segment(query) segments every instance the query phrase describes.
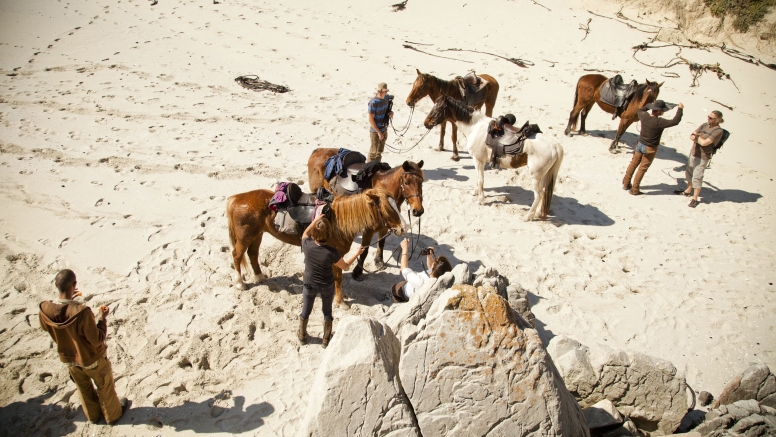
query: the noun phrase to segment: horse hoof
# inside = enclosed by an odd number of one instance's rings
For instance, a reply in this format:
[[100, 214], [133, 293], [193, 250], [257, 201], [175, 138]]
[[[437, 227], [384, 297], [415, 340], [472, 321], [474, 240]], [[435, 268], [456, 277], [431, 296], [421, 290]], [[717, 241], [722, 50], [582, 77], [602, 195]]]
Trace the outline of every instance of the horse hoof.
[[253, 278], [253, 282], [257, 284], [262, 282], [267, 279], [267, 276], [263, 274], [255, 274]]
[[234, 284], [236, 289], [245, 291], [247, 288], [246, 284], [242, 282], [238, 282]]
[[363, 268], [359, 266], [356, 266], [351, 274], [351, 276], [354, 280], [358, 280], [356, 281], [362, 280], [363, 272]]
[[456, 161], [456, 162], [460, 160], [459, 156], [457, 155], [453, 155], [451, 158], [451, 160]]
[[379, 270], [380, 270], [384, 269], [386, 265], [383, 259], [375, 259], [374, 261], [375, 267]]
[[619, 153], [619, 151], [615, 148], [610, 148], [609, 151], [610, 153], [615, 154]]
[[339, 302], [337, 302], [337, 306], [339, 309], [346, 310], [350, 310], [351, 306], [347, 303], [343, 301]]
[[444, 151], [444, 146], [441, 146], [441, 145], [434, 150], [438, 152]]

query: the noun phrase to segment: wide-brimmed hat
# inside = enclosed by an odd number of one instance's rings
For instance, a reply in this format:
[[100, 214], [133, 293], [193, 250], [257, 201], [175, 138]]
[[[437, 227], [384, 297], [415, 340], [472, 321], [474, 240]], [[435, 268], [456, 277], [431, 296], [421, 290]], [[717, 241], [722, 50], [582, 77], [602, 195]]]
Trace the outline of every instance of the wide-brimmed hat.
[[673, 104], [668, 104], [662, 100], [657, 100], [653, 103], [645, 105], [648, 109], [653, 110], [662, 111], [664, 112], [672, 109], [677, 105]]
[[377, 91], [389, 91], [387, 85], [388, 84], [384, 82], [380, 82], [377, 86]]

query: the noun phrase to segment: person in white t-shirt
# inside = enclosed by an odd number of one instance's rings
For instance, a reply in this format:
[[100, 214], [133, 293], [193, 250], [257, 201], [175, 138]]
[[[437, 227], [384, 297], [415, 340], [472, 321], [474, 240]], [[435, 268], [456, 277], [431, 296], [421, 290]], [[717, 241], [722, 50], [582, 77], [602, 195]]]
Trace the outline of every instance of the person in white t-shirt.
[[452, 271], [452, 267], [448, 259], [445, 256], [435, 257], [433, 248], [427, 248], [427, 258], [426, 263], [429, 267], [427, 271], [416, 272], [408, 267], [408, 254], [409, 240], [405, 238], [400, 244], [402, 249], [401, 262], [400, 260], [401, 272], [404, 280], [394, 285], [391, 290], [394, 298], [394, 302], [407, 302], [423, 284], [432, 278], [437, 278], [447, 272]]

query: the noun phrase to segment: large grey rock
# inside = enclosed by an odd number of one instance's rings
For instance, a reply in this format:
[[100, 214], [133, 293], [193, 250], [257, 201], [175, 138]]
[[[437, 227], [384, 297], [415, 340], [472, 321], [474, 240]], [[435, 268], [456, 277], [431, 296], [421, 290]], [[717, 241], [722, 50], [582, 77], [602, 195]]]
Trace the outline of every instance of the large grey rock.
[[608, 399], [613, 402], [619, 412], [628, 417], [642, 430], [650, 431], [654, 435], [671, 434], [676, 430], [687, 411], [686, 383], [684, 378], [670, 362], [643, 354], [615, 350], [603, 345], [599, 345], [589, 348], [560, 335], [552, 339], [548, 348], [561, 374], [583, 408], [588, 407], [604, 399]]
[[590, 430], [608, 427], [615, 425], [622, 424], [625, 420], [617, 410], [611, 401], [605, 399], [593, 405], [582, 410], [583, 415]]
[[[425, 318], [434, 301], [441, 295], [443, 291], [453, 286], [455, 279], [452, 272], [448, 272], [438, 278], [433, 278], [425, 283], [406, 303], [395, 303], [386, 313], [382, 320], [385, 321], [394, 333], [406, 333], [411, 332], [415, 329], [401, 329], [406, 325], [413, 325], [412, 328]], [[403, 334], [398, 337], [403, 340], [406, 338]]]
[[419, 436], [412, 408], [404, 394], [398, 375], [400, 351], [399, 341], [385, 324], [371, 319], [352, 317], [342, 321], [337, 328], [337, 332], [325, 353], [310, 390], [308, 404], [302, 427], [304, 436], [392, 436]]
[[578, 404], [566, 388], [534, 329], [520, 329], [517, 318], [505, 299], [495, 293], [465, 285], [457, 285], [442, 294], [432, 306], [414, 339], [404, 345], [400, 363], [400, 376], [405, 391], [414, 409], [423, 436], [524, 436], [529, 435], [558, 436], [590, 436]]
[[734, 437], [744, 436], [748, 437], [771, 436], [776, 435], [776, 409], [761, 404], [750, 398], [749, 400], [740, 400], [730, 404], [721, 406], [707, 413], [704, 423], [693, 430], [704, 437]]
[[452, 273], [454, 277], [454, 285], [465, 284], [470, 285], [473, 279], [469, 268], [468, 264], [464, 263], [460, 263], [452, 269]]
[[474, 279], [472, 283], [473, 287], [490, 287], [496, 290], [497, 294], [498, 294], [508, 301], [507, 288], [509, 284], [508, 279], [498, 273], [496, 269], [492, 267], [481, 266], [474, 274]]
[[776, 378], [771, 372], [768, 366], [764, 364], [756, 364], [751, 366], [731, 381], [724, 389], [714, 404], [714, 408], [724, 405], [730, 404], [740, 400], [746, 400], [750, 399], [755, 400], [769, 407], [776, 408]]

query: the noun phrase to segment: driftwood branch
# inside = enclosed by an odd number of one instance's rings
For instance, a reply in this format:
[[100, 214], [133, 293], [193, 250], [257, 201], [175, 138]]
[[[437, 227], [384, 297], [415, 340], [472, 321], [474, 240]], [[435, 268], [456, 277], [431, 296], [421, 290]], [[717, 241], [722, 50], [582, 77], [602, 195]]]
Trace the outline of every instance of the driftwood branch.
[[655, 27], [659, 29], [663, 27], [664, 26], [655, 25], [636, 21], [625, 16], [622, 12], [622, 8], [614, 15], [619, 18], [627, 21], [631, 21], [637, 24], [645, 26]]
[[260, 80], [258, 76], [254, 75], [249, 75], [247, 76], [240, 76], [234, 79], [235, 81], [245, 88], [256, 91], [270, 90], [274, 93], [284, 93], [290, 91], [290, 88], [280, 85], [276, 85], [264, 80]]
[[547, 62], [551, 64], [550, 67], [554, 67], [557, 62], [556, 61], [552, 61], [543, 59], [541, 59], [542, 61]]
[[660, 31], [645, 30], [641, 29], [626, 22], [618, 19], [598, 14], [588, 10], [589, 13], [593, 15], [612, 20], [619, 22], [635, 30], [646, 33], [657, 33]]
[[680, 77], [679, 74], [678, 74], [674, 72], [664, 72], [660, 75], [664, 77], [674, 78], [678, 78]]
[[549, 8], [539, 3], [535, 0], [531, 0], [534, 4], [542, 7], [548, 10], [548, 11], [552, 11]]
[[391, 7], [393, 8], [393, 12], [396, 12], [404, 10], [408, 1], [409, 0], [405, 0], [399, 3], [395, 4], [394, 3]]
[[586, 39], [590, 32], [590, 24], [592, 20], [593, 19], [589, 18], [586, 24], [580, 24], [579, 27], [580, 30], [584, 30], [585, 31], [585, 35], [582, 39], [581, 41], [583, 41]]
[[407, 40], [403, 41], [408, 44], [412, 44], [426, 46], [431, 46], [434, 44], [417, 43], [419, 42], [405, 41]]
[[526, 60], [518, 58], [510, 58], [495, 54], [491, 53], [474, 50], [469, 50], [457, 48], [449, 48], [451, 49], [440, 50], [443, 51], [460, 51], [471, 52], [475, 53], [484, 54], [500, 58], [508, 61], [520, 67], [525, 68], [536, 65], [533, 62]]
[[709, 100], [720, 105], [730, 110], [731, 111], [735, 110], [734, 109], [733, 107], [729, 106], [715, 100], [711, 100], [711, 99]]
[[616, 73], [620, 73], [623, 71], [617, 70], [608, 70], [604, 69], [588, 68], [584, 68], [583, 71], [594, 72], [607, 72]]
[[405, 43], [402, 47], [409, 49], [422, 53], [432, 56], [440, 58], [454, 60], [462, 62], [470, 63], [474, 63], [473, 62], [459, 59], [442, 56], [437, 55], [425, 52]]

